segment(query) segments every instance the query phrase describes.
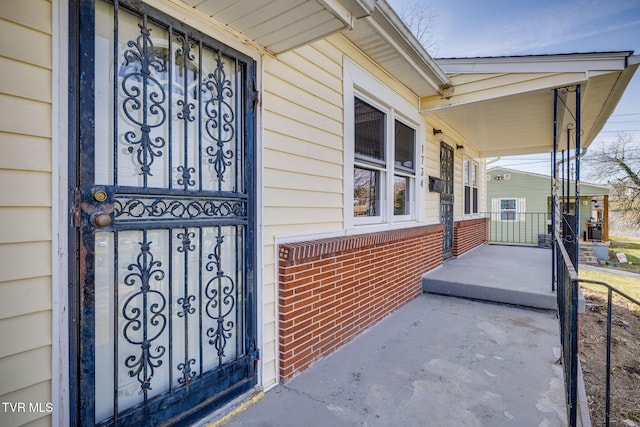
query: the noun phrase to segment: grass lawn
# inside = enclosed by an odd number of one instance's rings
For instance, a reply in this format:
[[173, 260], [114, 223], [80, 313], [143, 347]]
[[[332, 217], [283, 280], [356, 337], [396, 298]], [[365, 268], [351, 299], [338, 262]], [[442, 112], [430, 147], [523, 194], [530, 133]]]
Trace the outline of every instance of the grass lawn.
[[624, 253], [630, 264], [622, 264], [618, 267], [631, 271], [640, 272], [640, 240], [627, 237], [615, 236], [611, 236], [610, 239], [611, 244], [609, 252], [609, 260], [616, 263], [618, 262], [615, 253], [620, 252]]
[[[581, 270], [579, 274], [580, 278], [602, 281], [607, 283], [613, 287], [630, 296], [640, 302], [640, 278], [629, 277], [613, 274]], [[585, 283], [581, 283], [581, 287], [600, 293], [606, 294], [607, 290], [606, 287], [598, 285]]]

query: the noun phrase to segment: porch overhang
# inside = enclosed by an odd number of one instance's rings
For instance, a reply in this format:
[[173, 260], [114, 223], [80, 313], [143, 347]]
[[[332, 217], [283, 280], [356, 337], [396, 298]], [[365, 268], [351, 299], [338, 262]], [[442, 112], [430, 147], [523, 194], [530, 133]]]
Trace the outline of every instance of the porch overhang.
[[284, 52], [346, 29], [353, 28], [357, 19], [369, 15], [375, 7], [377, 0], [296, 0], [284, 1], [262, 0], [177, 0], [212, 18], [272, 53], [276, 54]]
[[420, 44], [385, 0], [294, 0], [284, 1], [262, 0], [173, 0], [187, 5], [272, 54], [277, 55], [315, 41], [340, 33], [387, 72], [390, 78], [394, 78], [411, 90], [418, 98], [446, 93], [451, 84], [446, 74]]
[[[553, 148], [553, 90], [557, 88], [570, 88], [580, 85], [582, 94], [581, 113], [582, 149], [588, 147], [598, 134], [613, 111], [638, 66], [638, 62], [630, 51], [616, 52], [508, 57], [438, 59], [438, 63], [447, 74], [453, 84], [454, 90], [452, 96], [428, 96], [420, 98], [421, 113], [435, 115], [479, 152], [480, 157], [516, 155], [551, 152]], [[567, 138], [567, 127], [574, 122], [575, 93], [570, 90], [563, 94], [565, 105], [558, 113], [558, 137], [562, 148], [572, 141]]]

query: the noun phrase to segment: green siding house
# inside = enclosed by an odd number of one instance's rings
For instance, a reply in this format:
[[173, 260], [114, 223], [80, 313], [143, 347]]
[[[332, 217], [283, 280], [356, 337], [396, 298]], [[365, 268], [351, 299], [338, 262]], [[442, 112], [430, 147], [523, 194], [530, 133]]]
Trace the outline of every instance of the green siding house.
[[[487, 206], [490, 219], [489, 234], [489, 242], [500, 244], [533, 245], [549, 245], [547, 236], [551, 231], [551, 176], [526, 172], [507, 168], [497, 167], [487, 170]], [[608, 203], [609, 187], [580, 182], [580, 203], [579, 212], [580, 218], [579, 233], [584, 241], [608, 241]], [[575, 213], [575, 204], [572, 199], [565, 207], [570, 213]], [[570, 180], [570, 194], [564, 194], [568, 198], [574, 196], [575, 182]], [[563, 196], [563, 182], [558, 182], [559, 202]]]

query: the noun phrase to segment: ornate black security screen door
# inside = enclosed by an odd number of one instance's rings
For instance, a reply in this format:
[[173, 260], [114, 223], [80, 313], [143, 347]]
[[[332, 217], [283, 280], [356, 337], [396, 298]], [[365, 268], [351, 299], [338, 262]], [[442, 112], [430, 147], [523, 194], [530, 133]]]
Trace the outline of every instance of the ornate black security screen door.
[[79, 242], [78, 337], [78, 422], [83, 425], [154, 425], [188, 419], [200, 410], [209, 410], [256, 384], [255, 254], [254, 161], [254, 98], [255, 64], [251, 59], [183, 25], [137, 1], [112, 3], [101, 0], [80, 1], [77, 7], [79, 28], [79, 165], [75, 208]]
[[440, 222], [445, 225], [443, 240], [443, 257], [446, 259], [453, 256], [453, 209], [454, 205], [453, 176], [453, 148], [444, 142], [441, 142], [440, 159], [441, 178], [444, 182], [444, 189], [440, 196]]

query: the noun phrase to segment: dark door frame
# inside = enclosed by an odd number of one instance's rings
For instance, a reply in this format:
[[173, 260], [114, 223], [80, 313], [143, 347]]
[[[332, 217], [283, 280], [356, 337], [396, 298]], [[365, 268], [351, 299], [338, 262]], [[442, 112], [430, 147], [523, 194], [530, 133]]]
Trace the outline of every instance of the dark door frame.
[[[70, 220], [68, 226], [69, 258], [68, 262], [69, 280], [68, 284], [69, 318], [69, 391], [70, 425], [95, 424], [93, 409], [94, 391], [85, 379], [95, 371], [95, 350], [91, 344], [93, 339], [88, 333], [88, 328], [81, 326], [95, 322], [95, 311], [91, 306], [94, 300], [92, 276], [95, 267], [91, 252], [92, 242], [83, 241], [83, 230], [91, 225], [91, 207], [85, 200], [93, 180], [85, 177], [93, 171], [83, 169], [83, 156], [93, 156], [94, 121], [94, 77], [93, 72], [95, 52], [93, 30], [95, 0], [69, 0], [69, 86], [68, 109], [69, 115], [68, 134], [69, 138], [68, 181]], [[252, 360], [248, 365], [248, 380], [225, 395], [202, 391], [200, 401], [187, 406], [174, 405], [169, 411], [160, 404], [154, 409], [168, 420], [186, 422], [206, 411], [211, 411], [236, 395], [257, 384], [257, 284], [257, 246], [256, 123], [256, 65], [253, 59], [222, 44], [137, 0], [114, 0], [139, 14], [152, 14], [171, 23], [175, 28], [215, 42], [224, 54], [241, 58], [247, 65], [243, 102], [246, 118], [243, 131], [247, 150], [243, 159], [246, 164], [246, 245], [243, 251], [246, 264], [244, 280], [247, 284], [245, 305], [247, 337], [246, 347], [247, 357]], [[162, 423], [161, 419], [137, 419], [143, 423]], [[126, 420], [110, 423], [118, 426]]]
[[445, 225], [443, 239], [443, 257], [445, 260], [453, 257], [453, 247], [454, 239], [453, 230], [454, 208], [454, 164], [455, 160], [453, 147], [441, 140], [440, 153], [440, 172], [441, 178], [444, 182], [444, 189], [440, 194], [440, 223]]

